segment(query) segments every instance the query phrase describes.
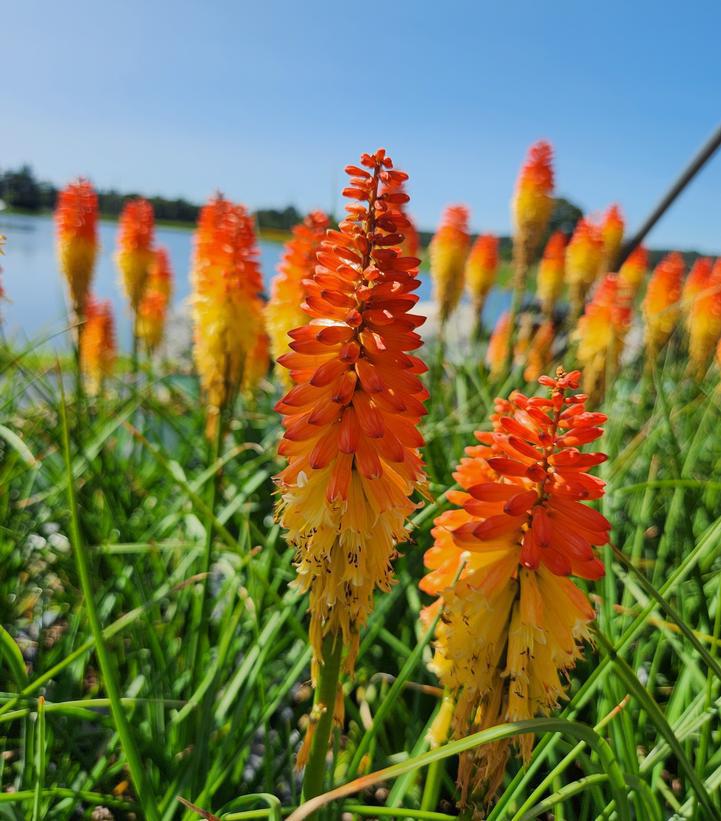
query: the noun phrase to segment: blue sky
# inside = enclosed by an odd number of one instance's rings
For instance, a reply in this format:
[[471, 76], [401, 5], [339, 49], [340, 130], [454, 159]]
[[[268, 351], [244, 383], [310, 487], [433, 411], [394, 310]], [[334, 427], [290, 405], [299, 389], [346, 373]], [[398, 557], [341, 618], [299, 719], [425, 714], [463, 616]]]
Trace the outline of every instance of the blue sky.
[[[202, 200], [217, 188], [254, 208], [294, 203], [302, 208], [338, 206], [343, 166], [382, 144], [411, 176], [412, 211], [423, 228], [432, 228], [446, 203], [468, 203], [474, 230], [509, 231], [509, 195], [528, 144], [543, 136], [556, 146], [557, 190], [593, 212], [616, 200], [622, 204], [631, 228], [638, 225], [684, 164], [721, 120], [721, 60], [717, 57], [721, 6], [711, 2], [436, 2], [345, 3], [220, 0], [200, 2], [48, 2], [3, 2], [3, 72], [0, 99], [0, 168], [29, 161], [40, 175], [60, 183], [82, 172], [100, 185]], [[721, 154], [717, 156], [653, 233], [650, 244], [721, 252]]]

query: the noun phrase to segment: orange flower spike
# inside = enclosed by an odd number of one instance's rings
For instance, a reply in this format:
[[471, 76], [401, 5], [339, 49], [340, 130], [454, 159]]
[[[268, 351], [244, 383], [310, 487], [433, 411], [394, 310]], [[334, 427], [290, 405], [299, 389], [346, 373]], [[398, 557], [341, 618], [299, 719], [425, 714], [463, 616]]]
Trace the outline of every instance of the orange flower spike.
[[145, 199], [139, 198], [127, 202], [119, 217], [118, 248], [116, 259], [121, 275], [121, 283], [133, 311], [137, 312], [153, 260], [154, 216], [152, 205]]
[[507, 310], [498, 319], [489, 340], [486, 355], [486, 364], [492, 377], [496, 379], [502, 375], [507, 363], [507, 354], [510, 343], [510, 315]]
[[617, 204], [613, 204], [608, 209], [604, 215], [601, 225], [601, 230], [604, 246], [604, 252], [602, 269], [604, 273], [615, 270], [615, 266], [620, 250], [624, 235], [625, 223], [620, 208]]
[[81, 318], [84, 314], [86, 302], [88, 298], [99, 247], [97, 221], [98, 223], [98, 200], [96, 192], [89, 182], [81, 178], [70, 184], [58, 194], [55, 216], [58, 252], [61, 270], [67, 282], [73, 311]]
[[158, 346], [162, 340], [165, 326], [168, 299], [161, 291], [147, 288], [138, 307], [136, 327], [137, 336], [142, 342], [149, 353], [153, 352]]
[[460, 205], [446, 207], [440, 227], [431, 241], [429, 249], [431, 274], [434, 285], [434, 298], [438, 309], [441, 326], [443, 326], [455, 309], [462, 295], [464, 284], [464, 272], [470, 241], [468, 226], [469, 213], [467, 208]]
[[86, 378], [89, 394], [95, 395], [101, 392], [103, 381], [112, 373], [117, 354], [113, 316], [110, 301], [97, 302], [90, 297], [86, 300], [85, 323], [84, 329], [80, 339], [80, 360], [81, 368]]
[[607, 371], [615, 372], [620, 358], [631, 319], [630, 297], [627, 291], [619, 285], [618, 276], [608, 273], [599, 284], [591, 300], [586, 306], [583, 316], [579, 320], [574, 336], [578, 343], [577, 356], [579, 363], [584, 367], [584, 389], [587, 393], [597, 395], [603, 388]]
[[409, 497], [426, 484], [419, 449], [423, 442], [417, 428], [428, 395], [418, 376], [427, 369], [411, 352], [422, 345], [417, 329], [425, 319], [410, 313], [417, 301], [419, 259], [401, 255], [402, 232], [394, 230], [404, 217], [400, 208], [408, 199], [406, 194], [379, 192], [380, 184], [407, 178], [382, 151], [362, 155], [360, 165], [345, 168], [351, 179], [343, 194], [352, 201], [338, 230], [329, 231], [318, 252], [316, 272], [306, 285], [305, 309], [312, 320], [292, 333], [291, 352], [280, 357], [279, 363], [289, 369], [294, 386], [276, 407], [282, 415], [285, 434], [279, 449], [289, 464], [276, 478], [282, 496], [277, 510], [289, 543], [296, 549], [297, 587], [310, 593], [310, 635], [317, 671], [324, 637], [341, 634], [348, 651], [345, 667], [352, 669], [358, 646], [358, 634], [372, 608], [374, 589], [387, 590], [392, 581], [392, 561], [397, 553], [396, 545], [407, 539], [406, 522], [418, 505]]
[[[576, 393], [581, 377], [580, 371], [565, 374], [560, 368], [555, 378], [543, 376], [538, 381], [550, 389], [550, 397], [527, 397], [515, 391], [508, 400], [497, 400], [492, 431], [475, 434], [481, 444], [469, 448], [454, 477], [462, 489], [448, 494], [454, 507], [435, 519], [434, 546], [426, 553], [425, 562], [431, 572], [421, 581], [421, 589], [444, 600], [444, 618], [438, 623], [432, 668], [457, 701], [451, 732], [457, 738], [496, 724], [551, 714], [565, 694], [564, 676], [581, 654], [581, 643], [590, 637], [588, 626], [595, 614], [584, 594], [566, 577], [571, 574], [594, 580], [604, 575], [603, 565], [595, 555], [595, 548], [608, 543], [610, 525], [603, 516], [583, 503], [604, 496], [604, 483], [586, 471], [606, 460], [604, 453], [582, 453], [581, 447], [600, 438], [606, 416], [585, 410], [585, 395]], [[481, 747], [461, 758], [459, 774], [463, 804], [491, 798], [501, 782], [511, 742]], [[524, 760], [530, 756], [533, 740], [529, 735], [517, 741]], [[460, 579], [451, 586], [460, 569]]]
[[465, 277], [467, 289], [473, 301], [475, 317], [479, 317], [482, 312], [488, 294], [496, 280], [499, 266], [499, 237], [488, 234], [478, 236], [472, 247], [467, 259], [465, 269]]
[[649, 267], [648, 254], [647, 250], [642, 246], [636, 246], [621, 266], [619, 273], [619, 279], [622, 284], [627, 290], [632, 298], [636, 295], [646, 276]]
[[532, 146], [518, 178], [512, 202], [512, 214], [514, 230], [514, 259], [518, 270], [525, 271], [532, 261], [548, 225], [553, 208], [554, 175], [553, 166], [553, 153], [551, 145], [545, 141], [539, 141]]
[[150, 291], [156, 291], [164, 295], [168, 302], [172, 296], [173, 290], [173, 274], [169, 254], [166, 248], [159, 247], [154, 250], [148, 273], [147, 289]]
[[699, 260], [692, 273], [696, 272], [693, 281], [689, 275], [687, 288], [691, 302], [687, 309], [686, 321], [689, 334], [689, 368], [700, 379], [709, 366], [716, 345], [721, 335], [721, 259], [717, 259], [711, 269]]
[[552, 234], [547, 243], [539, 266], [537, 278], [537, 295], [544, 313], [547, 317], [551, 316], [556, 303], [562, 293], [564, 284], [565, 266], [566, 238], [563, 232], [557, 231]]
[[642, 305], [642, 309], [645, 321], [645, 343], [650, 356], [655, 356], [666, 343], [677, 324], [680, 316], [680, 303], [685, 265], [683, 258], [678, 252], [672, 252], [662, 259], [655, 269], [648, 283], [646, 292]]
[[555, 336], [553, 321], [545, 320], [535, 332], [526, 357], [526, 367], [523, 375], [526, 382], [534, 382], [550, 367], [552, 359], [552, 348]]
[[201, 209], [195, 237], [191, 276], [194, 335], [194, 358], [208, 406], [208, 435], [213, 436], [220, 411], [234, 401], [235, 393], [242, 382], [247, 359], [258, 343], [258, 336], [263, 326], [262, 284], [253, 219], [243, 205], [237, 205], [217, 195]]
[[[303, 281], [313, 276], [316, 260], [316, 255], [329, 224], [328, 218], [322, 211], [315, 211], [306, 216], [304, 220], [293, 228], [292, 237], [285, 246], [283, 256], [271, 285], [270, 299], [265, 308], [265, 316], [273, 359], [277, 360], [280, 356], [289, 351], [289, 332], [307, 323], [308, 317], [302, 307], [305, 296]], [[281, 379], [288, 388], [290, 379], [285, 369], [279, 368]]]
[[[400, 246], [402, 254], [405, 256], [414, 257], [418, 256], [420, 241], [417, 229], [413, 220], [409, 214], [405, 211], [404, 203], [398, 202], [397, 207], [396, 230], [404, 235], [404, 239]], [[405, 180], [397, 179], [390, 179], [381, 185], [381, 189], [382, 193], [389, 194], [397, 194], [406, 195], [405, 186]]]
[[566, 250], [566, 279], [569, 286], [569, 296], [572, 316], [577, 317], [582, 310], [587, 293], [599, 275], [602, 266], [604, 251], [604, 242], [600, 228], [586, 218], [582, 218], [577, 224]]

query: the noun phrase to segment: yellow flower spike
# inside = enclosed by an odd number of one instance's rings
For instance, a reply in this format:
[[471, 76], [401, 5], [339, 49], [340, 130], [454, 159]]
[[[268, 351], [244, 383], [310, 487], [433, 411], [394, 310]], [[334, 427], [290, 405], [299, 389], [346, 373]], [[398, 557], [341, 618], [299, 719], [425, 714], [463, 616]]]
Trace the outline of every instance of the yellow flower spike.
[[434, 286], [434, 300], [438, 308], [441, 329], [457, 306], [463, 292], [464, 284], [464, 273], [470, 242], [468, 227], [469, 211], [464, 205], [450, 206], [445, 210], [440, 227], [431, 241], [429, 249], [431, 275]]
[[539, 266], [537, 278], [537, 296], [546, 317], [551, 317], [556, 304], [563, 291], [565, 275], [565, 262], [566, 238], [562, 231], [557, 231], [552, 234], [547, 243]]
[[645, 279], [649, 267], [648, 256], [648, 251], [641, 245], [635, 247], [621, 266], [618, 273], [619, 279], [623, 287], [625, 287], [632, 300], [639, 290], [641, 285]]
[[600, 228], [586, 218], [582, 218], [577, 224], [566, 250], [566, 278], [569, 288], [569, 300], [572, 320], [577, 318], [582, 311], [587, 294], [600, 274], [603, 261], [604, 249], [604, 243]]
[[194, 357], [208, 409], [207, 435], [214, 436], [220, 413], [234, 401], [238, 390], [242, 387], [246, 367], [253, 367], [246, 362], [256, 349], [263, 324], [262, 283], [253, 221], [244, 206], [235, 204], [218, 195], [201, 209], [194, 241], [194, 250], [191, 275], [192, 293], [191, 297], [194, 331]]
[[642, 305], [642, 309], [645, 322], [645, 343], [649, 357], [655, 357], [666, 343], [677, 324], [680, 317], [680, 303], [685, 265], [683, 258], [678, 252], [672, 252], [657, 265], [648, 283], [646, 293]]
[[710, 271], [705, 265], [702, 269], [709, 272], [704, 276], [697, 275], [696, 281], [688, 285], [693, 300], [687, 310], [687, 327], [689, 334], [689, 369], [699, 379], [703, 376], [709, 366], [721, 334], [721, 260], [717, 259]]
[[526, 382], [534, 382], [544, 373], [549, 370], [552, 360], [552, 348], [555, 336], [555, 330], [553, 322], [546, 319], [538, 328], [533, 336], [531, 343], [525, 357], [526, 366], [523, 375]]
[[620, 208], [617, 204], [613, 204], [608, 209], [604, 215], [601, 224], [601, 233], [604, 246], [604, 250], [602, 267], [602, 273], [606, 273], [614, 271], [623, 240], [625, 227], [625, 223]]
[[[316, 262], [316, 255], [329, 224], [328, 218], [322, 211], [315, 211], [306, 216], [304, 220], [293, 228], [292, 237], [285, 246], [283, 256], [271, 285], [270, 298], [265, 309], [265, 315], [272, 355], [274, 361], [289, 351], [289, 332], [306, 323], [309, 319], [302, 307], [305, 297], [303, 281], [313, 276]], [[285, 386], [289, 387], [291, 383], [287, 370], [279, 366], [276, 371]]]
[[514, 259], [517, 270], [521, 269], [524, 273], [532, 262], [547, 228], [553, 208], [554, 173], [552, 164], [553, 160], [553, 152], [550, 144], [545, 141], [539, 141], [532, 146], [518, 178], [512, 202], [512, 214], [514, 230]]
[[478, 236], [472, 247], [467, 259], [465, 269], [465, 279], [467, 288], [472, 300], [474, 316], [479, 327], [483, 311], [488, 294], [495, 283], [497, 277], [499, 265], [499, 237], [488, 234]]
[[113, 370], [117, 353], [116, 348], [114, 324], [111, 306], [109, 301], [98, 302], [88, 297], [85, 304], [85, 325], [80, 338], [80, 361], [81, 369], [86, 377], [88, 392], [92, 395], [96, 395], [102, 391], [102, 386], [106, 377], [110, 376]]
[[599, 284], [592, 298], [585, 308], [584, 314], [580, 318], [573, 336], [578, 343], [577, 358], [584, 371], [584, 390], [597, 399], [602, 394], [606, 384], [607, 375], [614, 375], [618, 367], [631, 319], [631, 309], [629, 293], [619, 284], [618, 276], [607, 274]]
[[81, 178], [70, 184], [58, 194], [55, 218], [57, 233], [57, 243], [60, 266], [68, 287], [72, 309], [78, 318], [83, 318], [92, 280], [99, 247], [97, 222], [98, 218], [98, 200], [96, 192], [89, 182]]
[[489, 339], [486, 355], [486, 364], [492, 377], [496, 379], [501, 376], [506, 366], [508, 347], [510, 344], [510, 315], [507, 310], [498, 319]]
[[152, 205], [145, 199], [140, 198], [127, 202], [120, 214], [118, 236], [118, 250], [116, 254], [116, 261], [121, 274], [121, 284], [134, 314], [137, 312], [153, 260], [154, 218]]
[[155, 351], [162, 341], [166, 324], [167, 312], [172, 291], [172, 271], [167, 250], [163, 248], [159, 248], [154, 251], [146, 282], [137, 311], [136, 332], [138, 338], [144, 345], [148, 353]]

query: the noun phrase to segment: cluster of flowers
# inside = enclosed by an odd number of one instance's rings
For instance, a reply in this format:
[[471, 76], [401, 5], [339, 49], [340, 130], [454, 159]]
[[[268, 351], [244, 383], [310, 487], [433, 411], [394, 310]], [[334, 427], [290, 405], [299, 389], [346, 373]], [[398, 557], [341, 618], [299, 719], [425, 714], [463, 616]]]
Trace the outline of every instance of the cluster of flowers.
[[[569, 576], [595, 580], [605, 572], [593, 549], [608, 542], [610, 524], [600, 513], [582, 503], [602, 497], [605, 483], [586, 472], [606, 459], [602, 453], [582, 453], [580, 447], [601, 437], [605, 415], [586, 411], [586, 396], [576, 392], [582, 374], [559, 370], [555, 378], [543, 376], [538, 381], [550, 389], [550, 397], [527, 397], [516, 391], [507, 400], [497, 399], [491, 430], [475, 433], [479, 444], [469, 447], [453, 477], [463, 490], [449, 492], [448, 498], [456, 507], [441, 514], [434, 522], [434, 544], [424, 557], [430, 571], [419, 587], [438, 599], [424, 613], [424, 620], [431, 621], [442, 606], [444, 611], [437, 627], [433, 668], [455, 702], [451, 725], [453, 736], [460, 737], [501, 723], [550, 714], [564, 696], [563, 673], [575, 664], [595, 610]], [[463, 802], [491, 797], [501, 782], [511, 742], [499, 742], [462, 756], [459, 772]], [[431, 737], [437, 743], [444, 742], [449, 718], [442, 711]], [[533, 741], [529, 735], [518, 742], [524, 760], [529, 757]]]
[[[91, 287], [99, 248], [98, 229], [98, 197], [90, 182], [84, 179], [77, 179], [59, 193], [55, 214], [60, 267], [67, 283], [73, 317], [78, 324], [76, 340], [80, 351], [81, 365], [92, 393], [99, 391], [105, 378], [111, 374], [116, 357], [116, 348], [114, 322], [110, 302], [97, 300], [92, 294]], [[116, 261], [121, 274], [121, 281], [133, 312], [135, 333], [143, 342], [149, 352], [155, 349], [162, 339], [167, 309], [172, 290], [172, 275], [167, 250], [153, 247], [154, 221], [152, 206], [145, 199], [134, 199], [126, 204], [120, 216]]]

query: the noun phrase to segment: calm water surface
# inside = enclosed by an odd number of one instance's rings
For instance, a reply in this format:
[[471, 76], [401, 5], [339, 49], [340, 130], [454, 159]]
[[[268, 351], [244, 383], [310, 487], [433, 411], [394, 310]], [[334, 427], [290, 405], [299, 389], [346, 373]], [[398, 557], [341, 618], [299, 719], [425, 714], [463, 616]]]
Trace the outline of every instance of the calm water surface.
[[[0, 259], [4, 287], [9, 301], [0, 305], [7, 336], [19, 344], [41, 342], [51, 336], [44, 344], [56, 348], [67, 347], [70, 338], [66, 330], [66, 311], [64, 282], [57, 266], [54, 223], [51, 216], [31, 216], [0, 213], [0, 233], [6, 236], [5, 256]], [[115, 314], [119, 343], [125, 350], [129, 348], [131, 327], [129, 311], [119, 285], [119, 275], [113, 259], [116, 248], [117, 223], [101, 221], [99, 229], [101, 247], [92, 288], [97, 297], [111, 300]], [[191, 229], [159, 226], [156, 230], [156, 243], [167, 248], [171, 259], [175, 278], [174, 307], [178, 308], [187, 300], [190, 290], [189, 275], [192, 235]], [[266, 291], [282, 254], [282, 243], [260, 241], [260, 259]], [[486, 321], [492, 322], [507, 304], [506, 293], [495, 292], [490, 295], [486, 309]], [[431, 293], [429, 278], [424, 270], [418, 292], [421, 301], [430, 299]]]

